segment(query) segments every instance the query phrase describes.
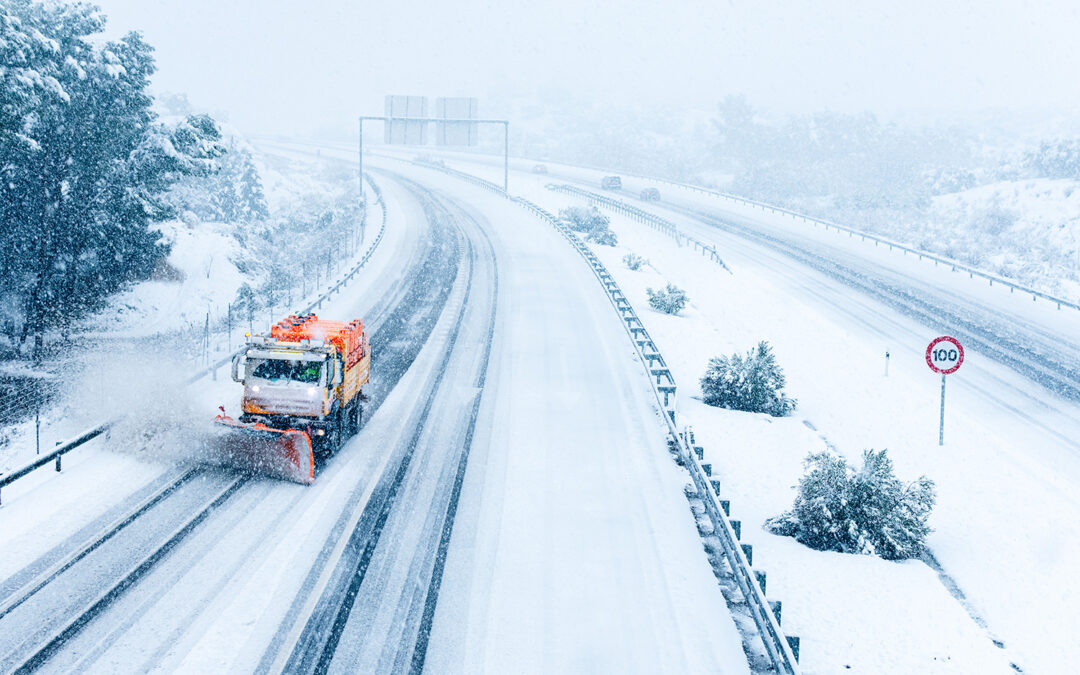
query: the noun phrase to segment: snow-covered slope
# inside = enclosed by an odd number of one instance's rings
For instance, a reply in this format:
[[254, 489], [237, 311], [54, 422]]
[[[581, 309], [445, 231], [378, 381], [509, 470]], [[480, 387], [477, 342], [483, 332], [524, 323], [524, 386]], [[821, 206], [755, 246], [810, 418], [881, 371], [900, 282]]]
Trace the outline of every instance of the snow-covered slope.
[[255, 281], [251, 275], [242, 273], [234, 262], [245, 256], [242, 247], [234, 235], [236, 224], [202, 223], [187, 224], [182, 221], [170, 221], [157, 226], [162, 238], [172, 246], [166, 265], [159, 265], [159, 278], [142, 282], [112, 298], [107, 308], [89, 319], [87, 325], [90, 331], [114, 336], [143, 337], [166, 331], [202, 328], [208, 312], [212, 311], [216, 319], [220, 314], [220, 308], [233, 301], [242, 283]]
[[969, 261], [989, 271], [1020, 280], [1024, 283], [1072, 299], [1080, 298], [1080, 181], [1063, 179], [1034, 179], [998, 182], [959, 192], [942, 195], [934, 199], [926, 229], [917, 244], [963, 261]]

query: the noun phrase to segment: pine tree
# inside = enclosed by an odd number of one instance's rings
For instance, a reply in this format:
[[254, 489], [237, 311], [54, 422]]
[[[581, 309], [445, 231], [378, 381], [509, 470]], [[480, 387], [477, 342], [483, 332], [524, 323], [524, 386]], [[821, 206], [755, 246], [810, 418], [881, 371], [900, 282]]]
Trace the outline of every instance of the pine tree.
[[3, 179], [0, 183], [0, 216], [4, 224], [0, 245], [5, 254], [0, 270], [8, 303], [22, 306], [23, 338], [33, 334], [38, 348], [45, 328], [64, 323], [97, 306], [105, 295], [134, 280], [146, 277], [167, 250], [149, 226], [171, 214], [161, 196], [180, 175], [205, 170], [207, 160], [218, 154], [216, 125], [206, 116], [193, 116], [170, 130], [156, 123], [147, 89], [154, 67], [151, 47], [135, 32], [117, 41], [101, 43], [92, 37], [104, 29], [104, 16], [93, 6], [13, 0], [0, 8], [0, 97], [0, 151]]

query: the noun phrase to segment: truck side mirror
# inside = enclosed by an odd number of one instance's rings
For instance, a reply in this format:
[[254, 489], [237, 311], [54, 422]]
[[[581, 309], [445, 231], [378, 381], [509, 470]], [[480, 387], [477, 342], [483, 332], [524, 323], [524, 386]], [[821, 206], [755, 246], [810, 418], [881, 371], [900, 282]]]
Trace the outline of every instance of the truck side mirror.
[[232, 361], [231, 375], [234, 382], [242, 383], [244, 379], [240, 374], [241, 365], [245, 359], [245, 352], [241, 351], [234, 355]]

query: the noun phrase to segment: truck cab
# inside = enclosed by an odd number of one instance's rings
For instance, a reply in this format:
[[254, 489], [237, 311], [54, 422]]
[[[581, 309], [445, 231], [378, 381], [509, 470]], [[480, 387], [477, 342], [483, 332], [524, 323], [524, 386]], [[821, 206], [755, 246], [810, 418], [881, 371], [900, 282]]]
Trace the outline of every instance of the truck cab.
[[345, 439], [359, 429], [362, 411], [362, 387], [368, 382], [370, 367], [370, 345], [359, 319], [349, 323], [321, 321], [313, 316], [291, 317], [274, 327], [269, 335], [248, 336], [248, 342], [232, 359], [232, 380], [244, 384], [239, 422], [245, 425], [263, 425], [268, 428], [281, 430], [294, 429], [306, 433], [317, 450], [332, 451]]

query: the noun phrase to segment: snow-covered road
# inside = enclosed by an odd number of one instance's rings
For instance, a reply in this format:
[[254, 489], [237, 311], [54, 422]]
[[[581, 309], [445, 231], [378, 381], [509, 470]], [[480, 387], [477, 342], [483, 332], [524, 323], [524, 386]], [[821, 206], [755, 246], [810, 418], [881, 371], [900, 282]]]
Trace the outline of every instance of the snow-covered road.
[[687, 476], [671, 461], [651, 392], [618, 319], [589, 269], [551, 228], [505, 200], [452, 179], [442, 179], [445, 191], [453, 190], [487, 215], [500, 265], [500, 286], [504, 290], [491, 375], [481, 408], [474, 456], [467, 474], [427, 660], [434, 672], [746, 672], [739, 639], [706, 559], [683, 492]]
[[[340, 671], [403, 669], [425, 663], [429, 672], [523, 671], [746, 672], [740, 640], [704, 553], [683, 492], [685, 478], [668, 454], [647, 381], [605, 296], [574, 252], [541, 222], [482, 191], [391, 163], [424, 186], [377, 171], [390, 216], [387, 241], [363, 273], [320, 311], [326, 315], [365, 316], [381, 366], [373, 366], [372, 414], [359, 434], [319, 470], [318, 481], [309, 488], [262, 479], [239, 481], [210, 468], [186, 478], [159, 509], [147, 509], [130, 529], [56, 576], [91, 599], [146, 549], [156, 554], [152, 564], [84, 616], [85, 601], [51, 595], [52, 582], [0, 619], [0, 633], [35, 637], [5, 654], [4, 669], [35, 657], [44, 670], [95, 672], [166, 670], [193, 672], [324, 669]], [[28, 479], [6, 491], [0, 526], [2, 603], [24, 591], [27, 565], [40, 569], [91, 546], [102, 530], [172, 480], [191, 452], [192, 431], [219, 401], [239, 398], [233, 384], [220, 382], [194, 389], [184, 413], [161, 420], [160, 405], [185, 396], [146, 400], [102, 448], [88, 448], [65, 463], [65, 473]], [[168, 549], [156, 549], [206, 497], [227, 490], [225, 497]], [[162, 425], [172, 431], [151, 437], [157, 451], [115, 455], [125, 438]], [[119, 488], [103, 498], [97, 489], [104, 471]], [[75, 619], [82, 622], [50, 645], [47, 639]], [[142, 549], [125, 551], [124, 543], [140, 532]], [[440, 227], [449, 228], [455, 244], [439, 238]], [[71, 514], [81, 495], [89, 509]]]
[[[1080, 562], [1080, 546], [1069, 534], [1080, 522], [1080, 504], [1075, 496], [1080, 479], [1080, 408], [1027, 364], [1040, 361], [1059, 381], [1074, 382], [1078, 366], [1080, 315], [933, 264], [850, 236], [732, 207], [718, 200], [663, 187], [664, 203], [650, 204], [629, 200], [668, 219], [693, 236], [713, 244], [736, 273], [732, 276], [709, 265], [687, 264], [691, 249], [675, 250], [674, 242], [615, 215], [617, 232], [639, 232], [628, 240], [668, 280], [686, 289], [709, 332], [697, 333], [676, 326], [650, 327], [667, 354], [675, 353], [677, 379], [684, 384], [697, 382], [709, 357], [745, 349], [762, 337], [772, 341], [789, 376], [789, 389], [800, 401], [799, 415], [829, 444], [856, 461], [863, 447], [889, 447], [901, 477], [927, 474], [937, 482], [939, 499], [930, 546], [976, 623], [985, 622], [987, 636], [1003, 644], [1006, 658], [1026, 669], [1054, 673], [1080, 657], [1066, 627], [1076, 620], [1080, 586], [1072, 572]], [[748, 510], [758, 522], [791, 504], [786, 488], [799, 476], [799, 461], [813, 446], [804, 442], [779, 453], [767, 452], [770, 471], [759, 471], [750, 457], [761, 455], [759, 434], [736, 422], [710, 423], [717, 414], [703, 408], [697, 413], [708, 442], [729, 446], [732, 460], [721, 462], [737, 487], [742, 473]], [[978, 332], [979, 339], [970, 343], [964, 367], [949, 382], [945, 448], [936, 443], [939, 379], [927, 369], [922, 355], [931, 337], [956, 330]], [[810, 588], [782, 592], [805, 640], [806, 663], [814, 663], [814, 628], [801, 624], [799, 598], [820, 602]], [[554, 178], [517, 175], [519, 191], [551, 208], [582, 201], [556, 199], [539, 185]], [[910, 625], [891, 633], [890, 642], [922, 633]], [[827, 648], [837, 659], [855, 660], [859, 650]], [[908, 580], [909, 596], [920, 603], [930, 598], [929, 589], [917, 592]], [[1036, 358], [1008, 351], [1029, 343]], [[597, 185], [598, 177], [577, 175], [577, 183]], [[884, 377], [885, 352], [890, 351], [890, 375]], [[783, 544], [765, 548], [783, 556]], [[641, 186], [625, 179], [627, 193]]]
[[[763, 337], [773, 342], [801, 408], [796, 414], [805, 428], [783, 432], [687, 401], [682, 405], [707, 442], [727, 450], [714, 458], [748, 522], [759, 522], [789, 506], [804, 454], [826, 445], [857, 461], [862, 449], [888, 447], [902, 478], [926, 474], [937, 482], [939, 496], [930, 543], [934, 557], [923, 571], [816, 557], [775, 537], [760, 535], [794, 630], [803, 635], [805, 663], [810, 670], [856, 664], [898, 671], [926, 668], [944, 655], [982, 670], [999, 658], [1033, 672], [1058, 672], [1080, 658], [1067, 628], [1078, 620], [1080, 545], [1070, 534], [1080, 523], [1080, 502], [1074, 497], [1080, 480], [1080, 410], [1073, 394], [1080, 366], [1080, 313], [1026, 295], [848, 234], [661, 183], [662, 202], [644, 203], [632, 196], [653, 182], [624, 177], [621, 198], [670, 220], [687, 233], [714, 245], [735, 272], [733, 276], [671, 240], [616, 214], [613, 225], [633, 251], [654, 261], [642, 280], [617, 274], [628, 292], [643, 294], [646, 281], [677, 284], [691, 293], [690, 322], [647, 313], [646, 321], [684, 387], [697, 381], [710, 357], [745, 349]], [[548, 175], [532, 175], [533, 162], [512, 161], [511, 190], [553, 210], [584, 201], [544, 189], [546, 183], [564, 181], [596, 192], [602, 172], [548, 164]], [[945, 448], [936, 445], [940, 379], [927, 369], [922, 353], [933, 336], [955, 331], [969, 339], [966, 364], [949, 381]], [[490, 180], [501, 180], [501, 167], [494, 160], [447, 153], [448, 165]], [[957, 623], [955, 611], [938, 606], [951, 591], [957, 609], [968, 612], [970, 628]], [[971, 640], [1000, 645], [996, 659]], [[615, 270], [619, 259], [614, 252], [604, 260]], [[829, 588], [859, 605], [828, 596]], [[890, 352], [890, 375], [884, 377], [886, 351]], [[888, 641], [887, 654], [873, 646]]]
[[[252, 597], [236, 589], [273, 589], [297, 584], [320, 549], [298, 545], [317, 536], [326, 537], [358, 485], [364, 485], [389, 458], [388, 453], [363, 450], [385, 446], [369, 437], [375, 430], [374, 423], [320, 471], [320, 480], [311, 490], [266, 479], [245, 483], [200, 526], [149, 570], [132, 589], [92, 612], [93, 621], [51, 651], [47, 667], [99, 670], [134, 669], [198, 658], [227, 664], [261, 655], [267, 644], [265, 635], [246, 640], [250, 631], [266, 625], [233, 624], [229, 606], [252, 607]], [[156, 459], [159, 471], [168, 470], [171, 460], [188, 462], [217, 401], [233, 403], [239, 396], [235, 385], [205, 386], [190, 393], [204, 407], [202, 420], [188, 419], [159, 441], [167, 454], [111, 462], [111, 449], [87, 448], [64, 474], [17, 486], [0, 515], [10, 571], [55, 550], [81, 546], [81, 539], [98, 535], [93, 528], [115, 518], [98, 517], [94, 509], [87, 509], [86, 522], [70, 517], [59, 518], [62, 527], [41, 528], [54, 514], [65, 516], [67, 501], [56, 496], [93, 492], [96, 472], [80, 472], [84, 465], [93, 467], [97, 458], [114, 471], [112, 479], [119, 485], [111, 503], [101, 499], [101, 508], [126, 502], [128, 476], [139, 478]], [[332, 314], [365, 316], [384, 355], [380, 377], [384, 382], [401, 374], [428, 336], [426, 331], [410, 338], [409, 330], [431, 331], [418, 302], [440, 297], [411, 275], [433, 261], [432, 273], [455, 259], [446, 255], [438, 235], [428, 244], [426, 218], [417, 204], [399, 191], [387, 190], [392, 235], [364, 275], [324, 308]], [[10, 622], [27, 621], [43, 634], [67, 624], [82, 611], [76, 597], [66, 601], [66, 610], [47, 617], [31, 613], [32, 604], [23, 602], [22, 614], [7, 613], [5, 635], [30, 634]], [[153, 410], [139, 411], [113, 432], [113, 443], [122, 443], [125, 435], [139, 431], [138, 422], [150, 429], [157, 421]], [[197, 646], [213, 623], [212, 640], [228, 634], [231, 648], [206, 652]], [[158, 539], [171, 535], [170, 523], [147, 511], [136, 522], [157, 524]], [[205, 476], [189, 481], [193, 491], [215, 491], [217, 479], [208, 469]], [[74, 566], [63, 576], [77, 586], [101, 584]], [[36, 648], [33, 642], [4, 655], [7, 666], [28, 657]], [[371, 388], [369, 408], [378, 408], [390, 388]], [[287, 556], [286, 567], [266, 567], [264, 557]], [[263, 620], [289, 607], [279, 597]], [[253, 568], [262, 570], [264, 585], [252, 587]], [[51, 583], [34, 595], [44, 601], [53, 592]], [[433, 303], [428, 313], [434, 321], [442, 307]], [[449, 288], [437, 273], [427, 281]], [[124, 566], [107, 564], [118, 575]], [[89, 555], [84, 564], [94, 566], [97, 560]], [[398, 298], [393, 304], [382, 304], [382, 298]]]

